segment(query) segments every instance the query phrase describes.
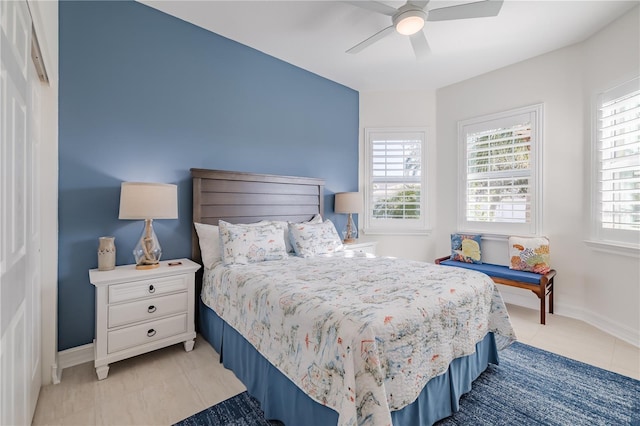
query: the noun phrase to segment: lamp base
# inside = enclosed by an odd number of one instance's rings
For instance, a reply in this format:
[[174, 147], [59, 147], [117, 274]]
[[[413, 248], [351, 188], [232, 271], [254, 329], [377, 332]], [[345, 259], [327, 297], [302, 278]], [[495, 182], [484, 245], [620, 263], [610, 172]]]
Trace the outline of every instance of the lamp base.
[[143, 270], [154, 269], [159, 267], [159, 262], [162, 252], [159, 242], [153, 228], [152, 219], [145, 219], [145, 227], [141, 236], [133, 252], [136, 263], [136, 269]]
[[346, 230], [343, 234], [344, 240], [343, 238], [343, 243], [348, 244], [355, 243], [357, 238], [357, 227], [356, 227], [351, 213], [348, 213], [348, 216], [346, 226]]
[[136, 265], [135, 269], [142, 270], [148, 270], [157, 268], [161, 265], [158, 263], [154, 264], [142, 264]]

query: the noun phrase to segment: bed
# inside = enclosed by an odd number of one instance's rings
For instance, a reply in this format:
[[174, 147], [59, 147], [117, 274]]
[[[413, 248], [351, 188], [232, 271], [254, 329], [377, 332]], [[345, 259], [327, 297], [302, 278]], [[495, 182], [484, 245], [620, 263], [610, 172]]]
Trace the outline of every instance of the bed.
[[[491, 278], [473, 271], [399, 259], [377, 258], [347, 251], [328, 249], [323, 239], [321, 255], [316, 255], [313, 241], [327, 237], [333, 224], [316, 220], [324, 211], [324, 183], [322, 179], [192, 169], [193, 193], [193, 259], [205, 265], [197, 283], [199, 331], [220, 355], [222, 361], [245, 385], [249, 393], [259, 400], [267, 418], [280, 420], [286, 425], [430, 425], [458, 410], [459, 397], [471, 389], [471, 384], [490, 363], [498, 363], [498, 351], [516, 339], [501, 298]], [[215, 228], [224, 243], [214, 242], [213, 247], [223, 247], [219, 257], [211, 258], [210, 231]], [[298, 255], [285, 255], [278, 234], [285, 241], [291, 240]], [[241, 238], [250, 240], [251, 250], [237, 245]], [[268, 261], [251, 261], [251, 255]], [[296, 224], [279, 228], [276, 224]]]

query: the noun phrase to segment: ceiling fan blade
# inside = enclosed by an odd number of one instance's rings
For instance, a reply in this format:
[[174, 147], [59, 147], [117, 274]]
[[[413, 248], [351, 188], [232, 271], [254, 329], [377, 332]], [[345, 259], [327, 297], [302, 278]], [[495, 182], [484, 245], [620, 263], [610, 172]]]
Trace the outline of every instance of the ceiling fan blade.
[[364, 9], [365, 9], [386, 15], [393, 16], [398, 10], [381, 2], [373, 1], [346, 1], [344, 2]]
[[425, 35], [423, 31], [420, 31], [410, 36], [410, 40], [415, 54], [418, 61], [425, 61], [430, 54], [431, 50]]
[[389, 26], [363, 41], [346, 51], [346, 53], [353, 54], [359, 53], [359, 52], [383, 38], [394, 31], [394, 26]]
[[435, 9], [429, 11], [427, 21], [438, 21], [486, 17], [497, 16], [503, 4], [503, 0], [485, 0], [482, 1]]

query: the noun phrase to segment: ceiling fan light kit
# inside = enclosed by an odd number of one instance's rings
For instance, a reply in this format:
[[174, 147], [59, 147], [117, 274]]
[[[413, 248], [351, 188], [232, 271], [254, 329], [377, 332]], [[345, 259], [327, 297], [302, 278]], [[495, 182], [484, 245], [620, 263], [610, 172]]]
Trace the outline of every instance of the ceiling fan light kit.
[[403, 35], [412, 35], [423, 29], [427, 15], [424, 10], [416, 9], [411, 9], [399, 13], [393, 17], [393, 22], [397, 32]]
[[373, 1], [345, 1], [352, 5], [391, 17], [392, 25], [383, 29], [346, 51], [350, 54], [356, 54], [395, 31], [399, 34], [409, 36], [416, 58], [420, 61], [426, 60], [431, 51], [425, 35], [422, 31], [426, 21], [443, 21], [497, 16], [502, 6], [504, 0], [484, 0], [428, 10], [426, 8], [430, 0], [409, 0], [405, 5], [396, 9], [384, 3]]

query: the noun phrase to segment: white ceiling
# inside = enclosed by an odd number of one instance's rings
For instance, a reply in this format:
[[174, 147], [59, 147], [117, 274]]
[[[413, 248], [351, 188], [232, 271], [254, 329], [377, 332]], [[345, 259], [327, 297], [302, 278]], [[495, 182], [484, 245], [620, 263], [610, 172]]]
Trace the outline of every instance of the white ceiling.
[[[640, 1], [578, 0], [563, 1], [541, 0], [536, 1], [506, 0], [497, 17], [435, 22], [427, 22], [424, 31], [433, 52], [425, 62], [416, 61], [409, 39], [395, 32], [356, 55], [345, 54], [346, 50], [391, 24], [391, 18], [340, 1], [232, 1], [138, 0], [149, 6], [359, 91], [435, 89], [582, 41], [637, 5]], [[427, 6], [427, 10], [470, 2], [433, 0]], [[388, 5], [399, 7], [405, 2], [385, 1]]]

